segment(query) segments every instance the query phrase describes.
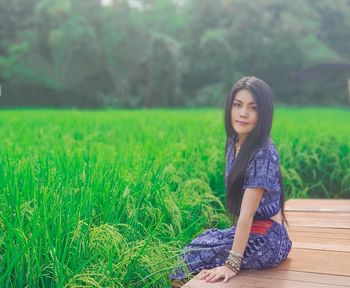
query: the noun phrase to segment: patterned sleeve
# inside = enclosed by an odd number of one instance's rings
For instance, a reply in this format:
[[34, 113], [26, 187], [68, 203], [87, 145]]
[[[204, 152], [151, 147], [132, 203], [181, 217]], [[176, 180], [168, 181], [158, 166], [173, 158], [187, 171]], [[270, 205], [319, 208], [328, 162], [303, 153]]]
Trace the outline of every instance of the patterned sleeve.
[[265, 148], [258, 151], [254, 156], [247, 168], [245, 178], [245, 184], [242, 188], [263, 188], [269, 192], [273, 191], [278, 183], [279, 179], [279, 158], [277, 152]]

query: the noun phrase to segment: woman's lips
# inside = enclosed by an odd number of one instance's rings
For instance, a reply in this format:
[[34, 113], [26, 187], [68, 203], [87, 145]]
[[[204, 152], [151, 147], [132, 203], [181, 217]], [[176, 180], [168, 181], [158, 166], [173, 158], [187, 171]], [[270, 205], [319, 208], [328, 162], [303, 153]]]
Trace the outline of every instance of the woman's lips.
[[239, 125], [243, 125], [244, 126], [250, 124], [246, 122], [236, 121]]

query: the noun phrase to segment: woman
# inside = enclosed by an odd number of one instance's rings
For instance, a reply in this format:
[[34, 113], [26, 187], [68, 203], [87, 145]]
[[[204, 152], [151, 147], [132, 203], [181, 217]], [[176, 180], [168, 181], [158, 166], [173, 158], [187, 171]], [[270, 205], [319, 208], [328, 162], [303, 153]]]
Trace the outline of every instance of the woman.
[[225, 150], [226, 154], [225, 180], [226, 194], [226, 202], [229, 213], [238, 220], [230, 228], [224, 229], [211, 228], [205, 231], [184, 247], [184, 252], [181, 257], [186, 267], [179, 267], [170, 273], [170, 277], [173, 281], [173, 287], [177, 287], [187, 281], [192, 276], [203, 270], [202, 281], [213, 282], [223, 279], [224, 283], [238, 274], [241, 269], [254, 270], [275, 267], [287, 257], [292, 247], [292, 242], [285, 227], [284, 202], [284, 196], [279, 161], [279, 156], [275, 146], [270, 137], [273, 114], [273, 102], [271, 88], [263, 81], [255, 77], [244, 77], [235, 83], [227, 100], [225, 111], [225, 126], [227, 137]]

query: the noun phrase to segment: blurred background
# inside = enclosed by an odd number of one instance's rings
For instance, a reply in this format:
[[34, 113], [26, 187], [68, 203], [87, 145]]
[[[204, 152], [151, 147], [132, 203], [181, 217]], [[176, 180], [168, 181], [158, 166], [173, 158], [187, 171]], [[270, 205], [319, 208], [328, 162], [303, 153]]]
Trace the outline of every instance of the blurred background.
[[254, 75], [263, 79], [271, 85], [275, 95], [275, 100], [279, 105], [348, 106], [350, 97], [350, 0], [295, 0], [291, 1], [271, 0], [248, 1], [242, 0], [50, 0], [0, 0], [0, 79], [1, 91], [0, 106], [5, 107], [31, 106], [36, 107], [68, 107], [87, 108], [110, 107], [134, 108], [147, 107], [222, 107], [232, 84], [244, 75]]
[[0, 0], [0, 287], [93, 287], [146, 288], [169, 287], [169, 274], [176, 266], [184, 245], [205, 229], [215, 227], [223, 230], [232, 224], [226, 210], [225, 169], [226, 159], [225, 142], [227, 138], [223, 120], [225, 101], [233, 84], [242, 76], [255, 75], [271, 85], [277, 106], [271, 135], [279, 152], [286, 200], [292, 198], [350, 198], [350, 0], [46, 0]]

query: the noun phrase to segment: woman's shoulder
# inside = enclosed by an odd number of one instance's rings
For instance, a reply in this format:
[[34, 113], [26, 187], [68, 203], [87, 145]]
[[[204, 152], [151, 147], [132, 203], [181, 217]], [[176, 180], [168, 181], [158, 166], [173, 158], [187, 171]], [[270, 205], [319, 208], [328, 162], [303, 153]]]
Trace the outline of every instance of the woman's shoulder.
[[273, 162], [277, 164], [279, 163], [279, 154], [275, 145], [275, 144], [271, 138], [269, 137], [266, 142], [263, 146], [257, 149], [252, 158], [252, 161], [257, 160], [262, 160], [269, 161]]

